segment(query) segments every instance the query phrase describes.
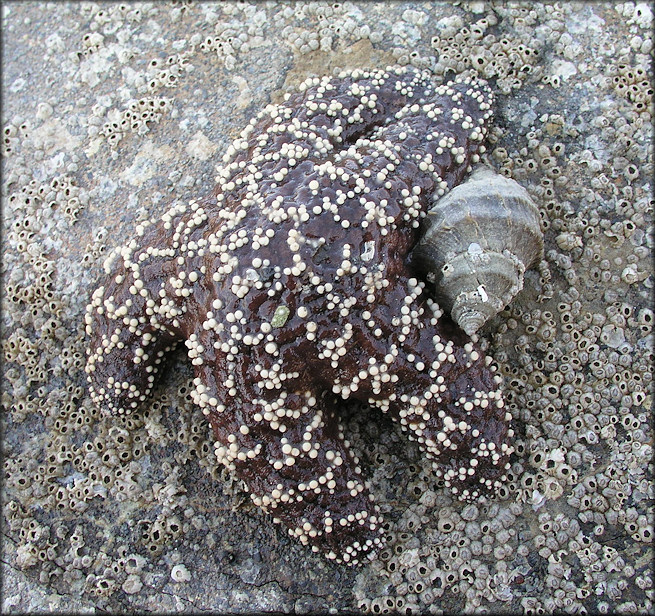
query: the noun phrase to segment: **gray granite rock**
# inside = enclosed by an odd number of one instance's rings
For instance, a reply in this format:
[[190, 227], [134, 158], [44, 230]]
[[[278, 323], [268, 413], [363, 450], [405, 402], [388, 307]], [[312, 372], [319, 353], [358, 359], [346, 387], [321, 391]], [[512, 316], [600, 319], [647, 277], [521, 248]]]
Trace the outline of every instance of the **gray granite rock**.
[[[564, 611], [643, 612], [652, 610], [652, 437], [649, 420], [652, 398], [652, 79], [648, 74], [652, 49], [652, 12], [648, 3], [281, 3], [181, 2], [157, 3], [3, 3], [2, 12], [3, 60], [3, 310], [2, 314], [4, 463], [2, 579], [4, 612], [294, 612], [298, 613], [488, 611], [515, 613]], [[541, 209], [549, 272], [532, 273], [514, 303], [482, 329], [481, 342], [500, 363], [517, 429], [516, 453], [506, 492], [489, 502], [460, 503], [444, 492], [416, 447], [392, 424], [369, 409], [343, 409], [349, 431], [388, 523], [388, 545], [369, 565], [356, 569], [335, 565], [295, 543], [249, 500], [238, 481], [216, 466], [208, 425], [188, 395], [192, 371], [180, 353], [151, 403], [129, 418], [106, 418], [90, 403], [84, 376], [84, 310], [108, 252], [131, 236], [137, 222], [160, 215], [167, 205], [209, 192], [224, 150], [258, 110], [311, 76], [330, 74], [337, 68], [381, 67], [406, 63], [432, 70], [436, 80], [473, 68], [489, 80], [497, 96], [496, 127], [487, 161], [525, 186]]]

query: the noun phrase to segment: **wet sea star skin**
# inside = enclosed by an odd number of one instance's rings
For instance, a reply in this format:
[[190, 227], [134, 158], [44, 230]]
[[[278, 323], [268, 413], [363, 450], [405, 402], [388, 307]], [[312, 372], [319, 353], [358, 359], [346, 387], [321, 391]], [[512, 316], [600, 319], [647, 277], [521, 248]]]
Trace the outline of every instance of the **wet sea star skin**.
[[427, 296], [407, 258], [419, 235], [419, 222], [432, 201], [462, 180], [481, 150], [491, 112], [491, 96], [486, 84], [463, 78], [437, 87], [426, 73], [406, 68], [357, 72], [307, 82], [280, 105], [267, 105], [226, 152], [213, 195], [169, 210], [159, 221], [138, 226], [135, 237], [106, 262], [107, 276], [87, 307], [88, 375], [93, 399], [114, 413], [130, 412], [147, 398], [169, 350], [183, 340], [195, 370], [195, 399], [211, 420], [218, 459], [245, 481], [254, 502], [287, 526], [290, 534], [336, 561], [354, 564], [381, 543], [381, 518], [339, 420], [340, 399], [355, 398], [390, 413], [434, 461], [436, 474], [461, 497], [474, 497], [497, 486], [507, 468], [512, 433], [493, 365]]

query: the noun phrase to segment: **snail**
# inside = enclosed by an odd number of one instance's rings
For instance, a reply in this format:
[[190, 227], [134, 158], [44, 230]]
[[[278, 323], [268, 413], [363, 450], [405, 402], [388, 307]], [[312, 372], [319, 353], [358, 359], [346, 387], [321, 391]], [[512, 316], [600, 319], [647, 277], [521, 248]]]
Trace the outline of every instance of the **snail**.
[[543, 258], [544, 245], [538, 209], [526, 190], [515, 181], [500, 175], [488, 166], [478, 165], [467, 180], [454, 188], [430, 208], [423, 222], [423, 233], [411, 256], [412, 262], [428, 282], [433, 283], [435, 294], [456, 323], [469, 335], [479, 330], [488, 320], [506, 307], [523, 287], [524, 273]]

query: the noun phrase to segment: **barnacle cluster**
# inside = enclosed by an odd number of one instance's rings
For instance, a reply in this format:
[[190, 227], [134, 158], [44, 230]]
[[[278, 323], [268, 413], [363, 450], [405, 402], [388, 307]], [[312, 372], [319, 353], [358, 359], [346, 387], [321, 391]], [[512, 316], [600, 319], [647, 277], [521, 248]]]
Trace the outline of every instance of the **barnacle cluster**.
[[169, 101], [165, 98], [151, 98], [145, 97], [130, 102], [126, 109], [119, 111], [115, 109], [108, 110], [101, 103], [97, 103], [92, 110], [93, 115], [89, 122], [89, 135], [99, 135], [106, 138], [110, 145], [116, 146], [126, 133], [130, 132], [140, 134], [146, 134], [149, 130], [148, 123], [152, 122], [159, 123], [162, 116], [169, 108]]
[[[532, 37], [525, 28], [520, 33], [515, 31], [498, 38], [491, 30], [498, 23], [498, 16], [493, 12], [489, 12], [482, 17], [466, 21], [458, 15], [438, 21], [437, 25], [439, 32], [431, 41], [437, 60], [435, 72], [442, 74], [452, 71], [461, 72], [470, 68], [474, 69], [485, 78], [495, 78], [496, 85], [502, 93], [508, 94], [514, 89], [519, 88], [536, 66], [538, 70], [535, 75], [543, 69], [536, 63], [540, 52], [532, 46]], [[530, 26], [535, 24], [536, 12], [525, 7], [520, 7], [514, 19], [522, 25]]]
[[[197, 607], [219, 610], [321, 608], [327, 595], [339, 609], [375, 612], [481, 609], [531, 614], [565, 610], [599, 613], [646, 612], [653, 609], [652, 546], [652, 371], [653, 309], [652, 82], [646, 77], [652, 45], [652, 8], [646, 3], [468, 3], [148, 3], [20, 4], [3, 7], [6, 94], [3, 112], [3, 390], [4, 452], [3, 513], [7, 535], [3, 579], [24, 581], [6, 594], [4, 608], [25, 611], [44, 588], [43, 606], [176, 609], [192, 595]], [[461, 72], [488, 79], [499, 100], [486, 163], [524, 186], [539, 209], [548, 269], [528, 271], [519, 296], [482, 329], [478, 343], [495, 357], [505, 378], [504, 392], [515, 421], [514, 453], [506, 480], [489, 502], [461, 503], [393, 427], [358, 411], [343, 422], [384, 517], [386, 545], [367, 567], [347, 574], [291, 542], [251, 506], [238, 480], [217, 465], [205, 415], [194, 405], [192, 375], [180, 358], [152, 402], [126, 418], [104, 418], [86, 392], [84, 369], [83, 313], [90, 288], [111, 246], [128, 237], [135, 223], [159, 215], [172, 198], [186, 202], [213, 181], [212, 161], [185, 156], [186, 147], [198, 134], [214, 143], [218, 153], [282, 83], [289, 67], [304, 77], [329, 73], [337, 57], [348, 68], [401, 64], [430, 69], [437, 81]], [[181, 144], [180, 173], [158, 183], [156, 174], [136, 189], [125, 173], [136, 153], [162, 141]], [[171, 101], [146, 135], [126, 124], [114, 149], [100, 133], [106, 122], [135, 121], [127, 112], [134, 101]], [[284, 593], [272, 580], [295, 579]], [[161, 167], [169, 170], [179, 162], [170, 157]], [[270, 70], [257, 69], [265, 56]]]

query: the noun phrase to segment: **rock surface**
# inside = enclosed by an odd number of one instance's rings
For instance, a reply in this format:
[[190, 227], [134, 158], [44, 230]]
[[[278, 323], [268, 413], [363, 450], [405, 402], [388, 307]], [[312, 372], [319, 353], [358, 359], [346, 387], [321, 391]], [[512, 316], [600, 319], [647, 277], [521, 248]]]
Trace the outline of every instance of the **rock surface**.
[[[3, 391], [4, 464], [3, 501], [3, 612], [165, 611], [278, 612], [495, 611], [532, 614], [536, 611], [641, 612], [652, 610], [652, 375], [652, 82], [647, 77], [652, 49], [652, 11], [647, 3], [335, 3], [180, 3], [7, 3], [3, 5]], [[101, 415], [89, 397], [84, 376], [84, 310], [110, 249], [127, 241], [136, 224], [207, 191], [226, 147], [256, 112], [312, 75], [395, 64], [431, 69], [437, 81], [471, 69], [489, 81], [497, 97], [496, 123], [486, 162], [524, 185], [541, 210], [549, 271], [529, 275], [517, 300], [482, 329], [479, 342], [499, 361], [518, 436], [506, 490], [495, 499], [466, 504], [455, 500], [399, 430], [375, 411], [353, 407], [344, 417], [387, 524], [388, 548], [367, 566], [354, 569], [331, 563], [294, 542], [248, 499], [240, 484], [216, 464], [208, 424], [190, 396], [191, 368], [181, 353], [148, 406], [120, 422]]]

